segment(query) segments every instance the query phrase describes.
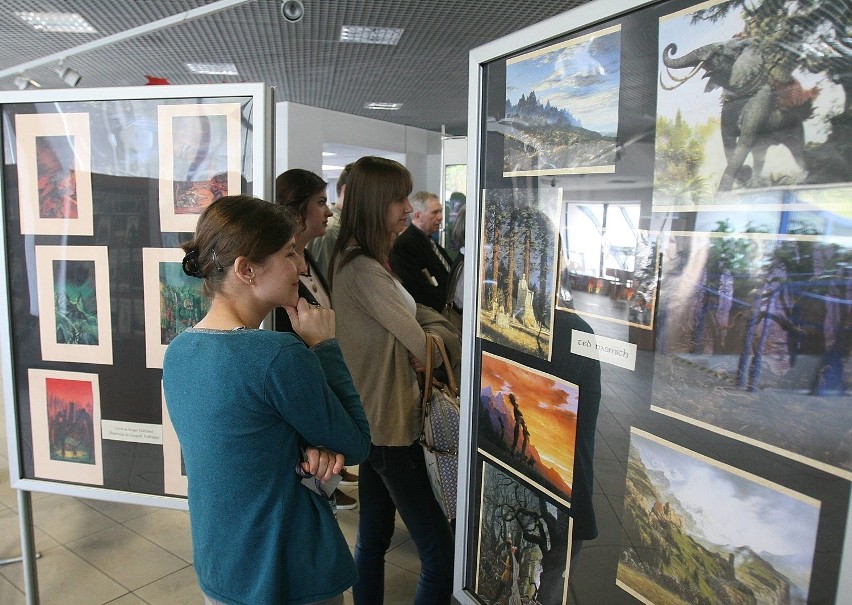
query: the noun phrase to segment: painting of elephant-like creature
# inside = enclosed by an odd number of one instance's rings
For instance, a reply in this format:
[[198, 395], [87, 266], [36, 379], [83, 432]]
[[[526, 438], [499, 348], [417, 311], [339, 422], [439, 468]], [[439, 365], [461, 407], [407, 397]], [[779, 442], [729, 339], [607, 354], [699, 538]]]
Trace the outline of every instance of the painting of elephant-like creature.
[[852, 123], [850, 105], [852, 50], [840, 15], [842, 0], [829, 0], [823, 3], [780, 0], [731, 0], [686, 10], [662, 17], [659, 31], [657, 119], [655, 151], [655, 207], [717, 203], [732, 191], [794, 188], [804, 185], [829, 185], [849, 182]]

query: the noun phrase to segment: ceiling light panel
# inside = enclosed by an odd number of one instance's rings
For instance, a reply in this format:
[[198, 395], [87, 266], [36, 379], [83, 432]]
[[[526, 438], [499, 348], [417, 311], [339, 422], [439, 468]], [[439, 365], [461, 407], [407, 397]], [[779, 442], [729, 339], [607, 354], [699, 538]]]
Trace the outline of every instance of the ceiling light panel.
[[188, 70], [194, 73], [203, 74], [219, 75], [238, 76], [240, 75], [236, 65], [232, 63], [185, 63]]
[[348, 42], [383, 45], [397, 45], [404, 31], [403, 28], [374, 27], [362, 26], [342, 25], [339, 41], [344, 42]]
[[76, 13], [44, 12], [15, 12], [16, 15], [36, 31], [45, 32], [80, 33], [97, 33], [96, 29], [83, 18], [80, 14]]
[[364, 109], [383, 110], [389, 110], [393, 111], [401, 109], [403, 103], [377, 102], [369, 102], [364, 105]]

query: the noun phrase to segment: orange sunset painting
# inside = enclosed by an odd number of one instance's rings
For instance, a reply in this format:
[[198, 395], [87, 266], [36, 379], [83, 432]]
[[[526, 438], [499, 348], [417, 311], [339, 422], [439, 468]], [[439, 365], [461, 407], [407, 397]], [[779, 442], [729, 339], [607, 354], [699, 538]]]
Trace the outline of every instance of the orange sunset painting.
[[499, 357], [483, 352], [480, 391], [479, 422], [479, 445], [497, 459], [541, 486], [570, 501], [572, 488], [579, 389], [577, 385]]

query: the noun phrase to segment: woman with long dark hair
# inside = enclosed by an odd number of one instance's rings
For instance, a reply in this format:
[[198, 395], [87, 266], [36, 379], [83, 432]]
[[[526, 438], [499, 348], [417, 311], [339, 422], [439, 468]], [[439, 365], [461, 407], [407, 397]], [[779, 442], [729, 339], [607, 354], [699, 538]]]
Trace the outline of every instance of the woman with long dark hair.
[[[294, 236], [296, 252], [301, 256], [305, 268], [300, 272], [299, 296], [312, 305], [331, 308], [330, 288], [324, 276], [325, 270], [321, 269], [306, 247], [312, 240], [325, 234], [328, 221], [332, 214], [327, 204], [327, 183], [315, 173], [302, 169], [291, 169], [282, 173], [277, 177], [275, 185], [275, 199], [276, 203], [290, 210], [298, 221]], [[339, 489], [333, 492], [336, 508], [342, 510], [350, 510], [356, 508], [357, 500]], [[286, 309], [278, 308], [275, 312], [275, 328], [280, 331], [293, 331]], [[345, 469], [341, 471], [342, 483], [348, 485], [356, 484], [359, 478]]]
[[407, 217], [413, 211], [407, 197], [413, 188], [410, 172], [396, 161], [370, 156], [359, 159], [352, 167], [347, 184], [346, 203], [341, 214], [340, 232], [332, 259], [332, 298], [337, 315], [337, 335], [370, 424], [372, 437], [369, 456], [360, 466], [359, 498], [362, 506], [354, 556], [360, 579], [353, 588], [355, 605], [382, 605], [384, 586], [384, 559], [394, 531], [394, 517], [398, 511], [418, 549], [422, 568], [414, 601], [416, 605], [448, 604], [451, 598], [453, 570], [453, 534], [448, 521], [433, 494], [426, 469], [422, 447], [418, 442], [423, 420], [417, 372], [422, 371], [427, 352], [425, 334], [416, 319], [416, 303], [392, 272], [387, 262], [394, 237], [406, 228]]

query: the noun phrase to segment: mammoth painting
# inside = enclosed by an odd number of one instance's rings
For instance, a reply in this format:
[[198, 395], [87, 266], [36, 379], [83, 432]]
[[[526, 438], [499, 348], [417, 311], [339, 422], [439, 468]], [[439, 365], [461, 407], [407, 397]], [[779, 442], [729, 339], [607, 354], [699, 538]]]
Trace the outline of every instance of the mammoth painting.
[[[723, 88], [720, 128], [727, 164], [719, 183], [719, 190], [731, 190], [735, 181], [744, 182], [761, 176], [768, 147], [773, 144], [786, 145], [799, 168], [806, 170], [804, 159], [804, 133], [803, 122], [813, 114], [813, 99], [820, 93], [817, 85], [806, 91], [794, 77], [784, 81], [772, 81], [767, 75], [766, 61], [755, 39], [735, 39], [722, 43], [708, 44], [679, 57], [673, 57], [677, 50], [677, 44], [668, 44], [662, 53], [662, 60], [674, 84], [670, 88], [661, 80], [661, 87], [671, 90], [702, 69], [707, 80], [706, 91]], [[689, 68], [691, 72], [682, 78], [672, 75], [673, 70]], [[753, 160], [753, 171], [743, 163], [750, 152]]]
[[750, 1], [734, 0], [668, 15], [660, 20], [659, 78], [656, 141], [655, 205], [705, 204], [719, 197], [718, 192], [849, 182], [850, 136], [849, 74], [852, 67], [852, 53], [839, 0], [820, 3], [777, 0]]

